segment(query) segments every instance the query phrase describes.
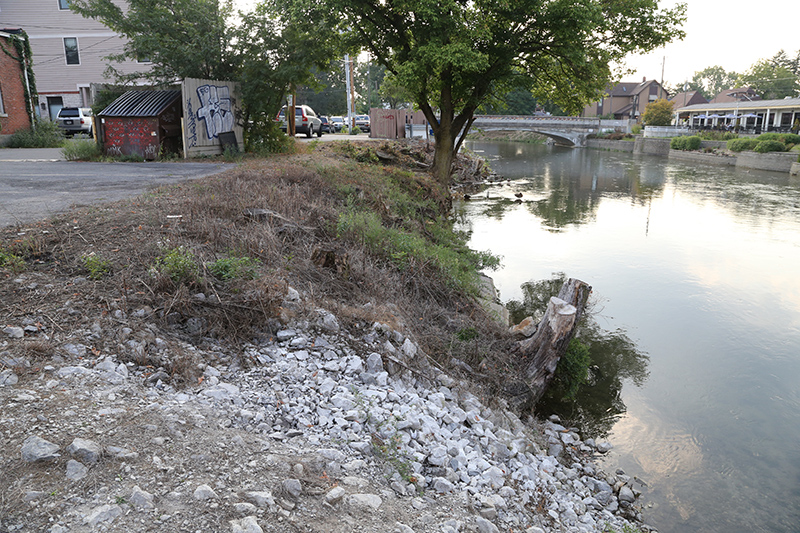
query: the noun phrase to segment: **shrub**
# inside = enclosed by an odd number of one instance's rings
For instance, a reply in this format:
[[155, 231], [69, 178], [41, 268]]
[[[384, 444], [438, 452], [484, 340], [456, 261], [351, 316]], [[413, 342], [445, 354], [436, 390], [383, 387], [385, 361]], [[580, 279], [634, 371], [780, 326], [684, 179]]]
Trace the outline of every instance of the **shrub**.
[[569, 400], [574, 399], [582, 385], [587, 382], [588, 376], [588, 370], [591, 363], [590, 351], [588, 346], [576, 338], [573, 338], [570, 342], [566, 351], [559, 361], [553, 378], [556, 383], [557, 387], [562, 394], [564, 400]]
[[294, 139], [290, 138], [280, 130], [280, 124], [274, 121], [266, 120], [262, 122], [251, 124], [246, 133], [245, 140], [245, 146], [247, 151], [256, 153], [262, 155], [267, 155], [273, 153], [289, 153], [294, 151]]
[[84, 138], [68, 140], [63, 144], [62, 153], [65, 159], [72, 161], [94, 161], [100, 159], [102, 154], [100, 149], [96, 142], [90, 139]]
[[248, 257], [230, 257], [219, 259], [208, 265], [209, 271], [217, 278], [226, 281], [234, 279], [254, 279], [258, 277], [257, 270], [261, 263], [256, 259]]
[[759, 141], [763, 141], [772, 140], [781, 142], [784, 144], [796, 144], [800, 143], [800, 135], [789, 133], [783, 133], [769, 132], [761, 135], [757, 138]]
[[61, 146], [64, 141], [64, 134], [58, 127], [55, 122], [43, 120], [37, 120], [35, 124], [35, 128], [31, 130], [20, 130], [11, 135], [7, 146], [11, 148], [56, 148]]
[[748, 150], [752, 150], [758, 143], [758, 140], [751, 138], [740, 138], [738, 139], [729, 140], [726, 145], [727, 149], [733, 152], [739, 152]]
[[642, 126], [638, 124], [636, 124], [631, 127], [631, 132], [633, 135], [637, 135], [641, 133], [642, 130]]
[[782, 152], [786, 150], [786, 145], [778, 140], [763, 140], [759, 141], [753, 149], [754, 151], [759, 153], [776, 152]]
[[701, 138], [698, 136], [682, 136], [680, 137], [674, 137], [670, 142], [670, 148], [677, 150], [698, 150], [701, 146]]
[[185, 283], [189, 284], [198, 280], [199, 268], [197, 263], [191, 252], [182, 246], [167, 251], [165, 254], [156, 261], [156, 271], [161, 274], [169, 278], [176, 283]]

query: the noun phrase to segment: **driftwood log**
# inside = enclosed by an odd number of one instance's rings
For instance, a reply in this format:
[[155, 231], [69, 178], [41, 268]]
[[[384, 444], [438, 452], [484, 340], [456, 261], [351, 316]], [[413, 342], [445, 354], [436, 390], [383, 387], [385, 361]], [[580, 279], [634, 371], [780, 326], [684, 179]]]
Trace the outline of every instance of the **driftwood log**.
[[591, 286], [580, 280], [570, 278], [562, 286], [557, 296], [550, 299], [545, 313], [535, 332], [531, 337], [519, 342], [516, 352], [522, 364], [522, 380], [508, 385], [507, 392], [518, 409], [529, 409], [538, 401], [552, 380], [559, 361], [566, 351], [584, 312], [588, 298], [591, 292]]

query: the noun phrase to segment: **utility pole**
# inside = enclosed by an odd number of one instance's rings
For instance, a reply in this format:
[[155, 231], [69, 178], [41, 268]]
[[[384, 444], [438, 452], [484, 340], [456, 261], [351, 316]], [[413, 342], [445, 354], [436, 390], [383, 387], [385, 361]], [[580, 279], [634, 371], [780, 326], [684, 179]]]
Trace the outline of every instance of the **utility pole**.
[[287, 125], [287, 132], [290, 137], [294, 137], [296, 133], [296, 93], [295, 84], [290, 84], [290, 93], [288, 97], [288, 103], [286, 115]]
[[348, 53], [345, 56], [345, 68], [346, 86], [348, 102], [348, 126], [350, 135], [354, 134], [355, 122], [355, 110], [354, 105], [355, 95], [353, 77], [353, 62]]

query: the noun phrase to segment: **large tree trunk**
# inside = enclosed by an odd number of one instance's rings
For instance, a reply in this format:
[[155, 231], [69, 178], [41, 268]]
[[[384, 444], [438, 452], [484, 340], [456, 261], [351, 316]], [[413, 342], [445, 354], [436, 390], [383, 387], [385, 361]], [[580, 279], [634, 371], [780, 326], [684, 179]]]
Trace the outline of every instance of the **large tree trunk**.
[[571, 277], [564, 283], [557, 296], [551, 298], [544, 316], [538, 326], [535, 334], [519, 343], [518, 354], [523, 362], [522, 376], [524, 381], [514, 383], [508, 386], [507, 391], [512, 397], [512, 401], [519, 410], [532, 407], [545, 391], [552, 380], [559, 361], [566, 351], [584, 312], [591, 288], [588, 284]]

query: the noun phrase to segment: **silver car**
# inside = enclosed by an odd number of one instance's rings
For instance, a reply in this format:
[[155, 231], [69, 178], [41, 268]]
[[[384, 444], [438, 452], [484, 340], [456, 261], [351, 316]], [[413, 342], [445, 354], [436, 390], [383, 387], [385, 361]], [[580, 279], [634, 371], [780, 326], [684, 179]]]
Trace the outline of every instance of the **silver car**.
[[[297, 105], [295, 108], [295, 133], [305, 133], [310, 138], [316, 133], [319, 138], [322, 134], [322, 123], [314, 111], [309, 106], [303, 105]], [[283, 106], [275, 120], [281, 122], [280, 129], [286, 133], [287, 128], [286, 113], [287, 107]]]
[[93, 117], [91, 108], [67, 107], [63, 107], [59, 112], [56, 119], [57, 126], [68, 135], [72, 135], [76, 133], [83, 133], [92, 136]]

